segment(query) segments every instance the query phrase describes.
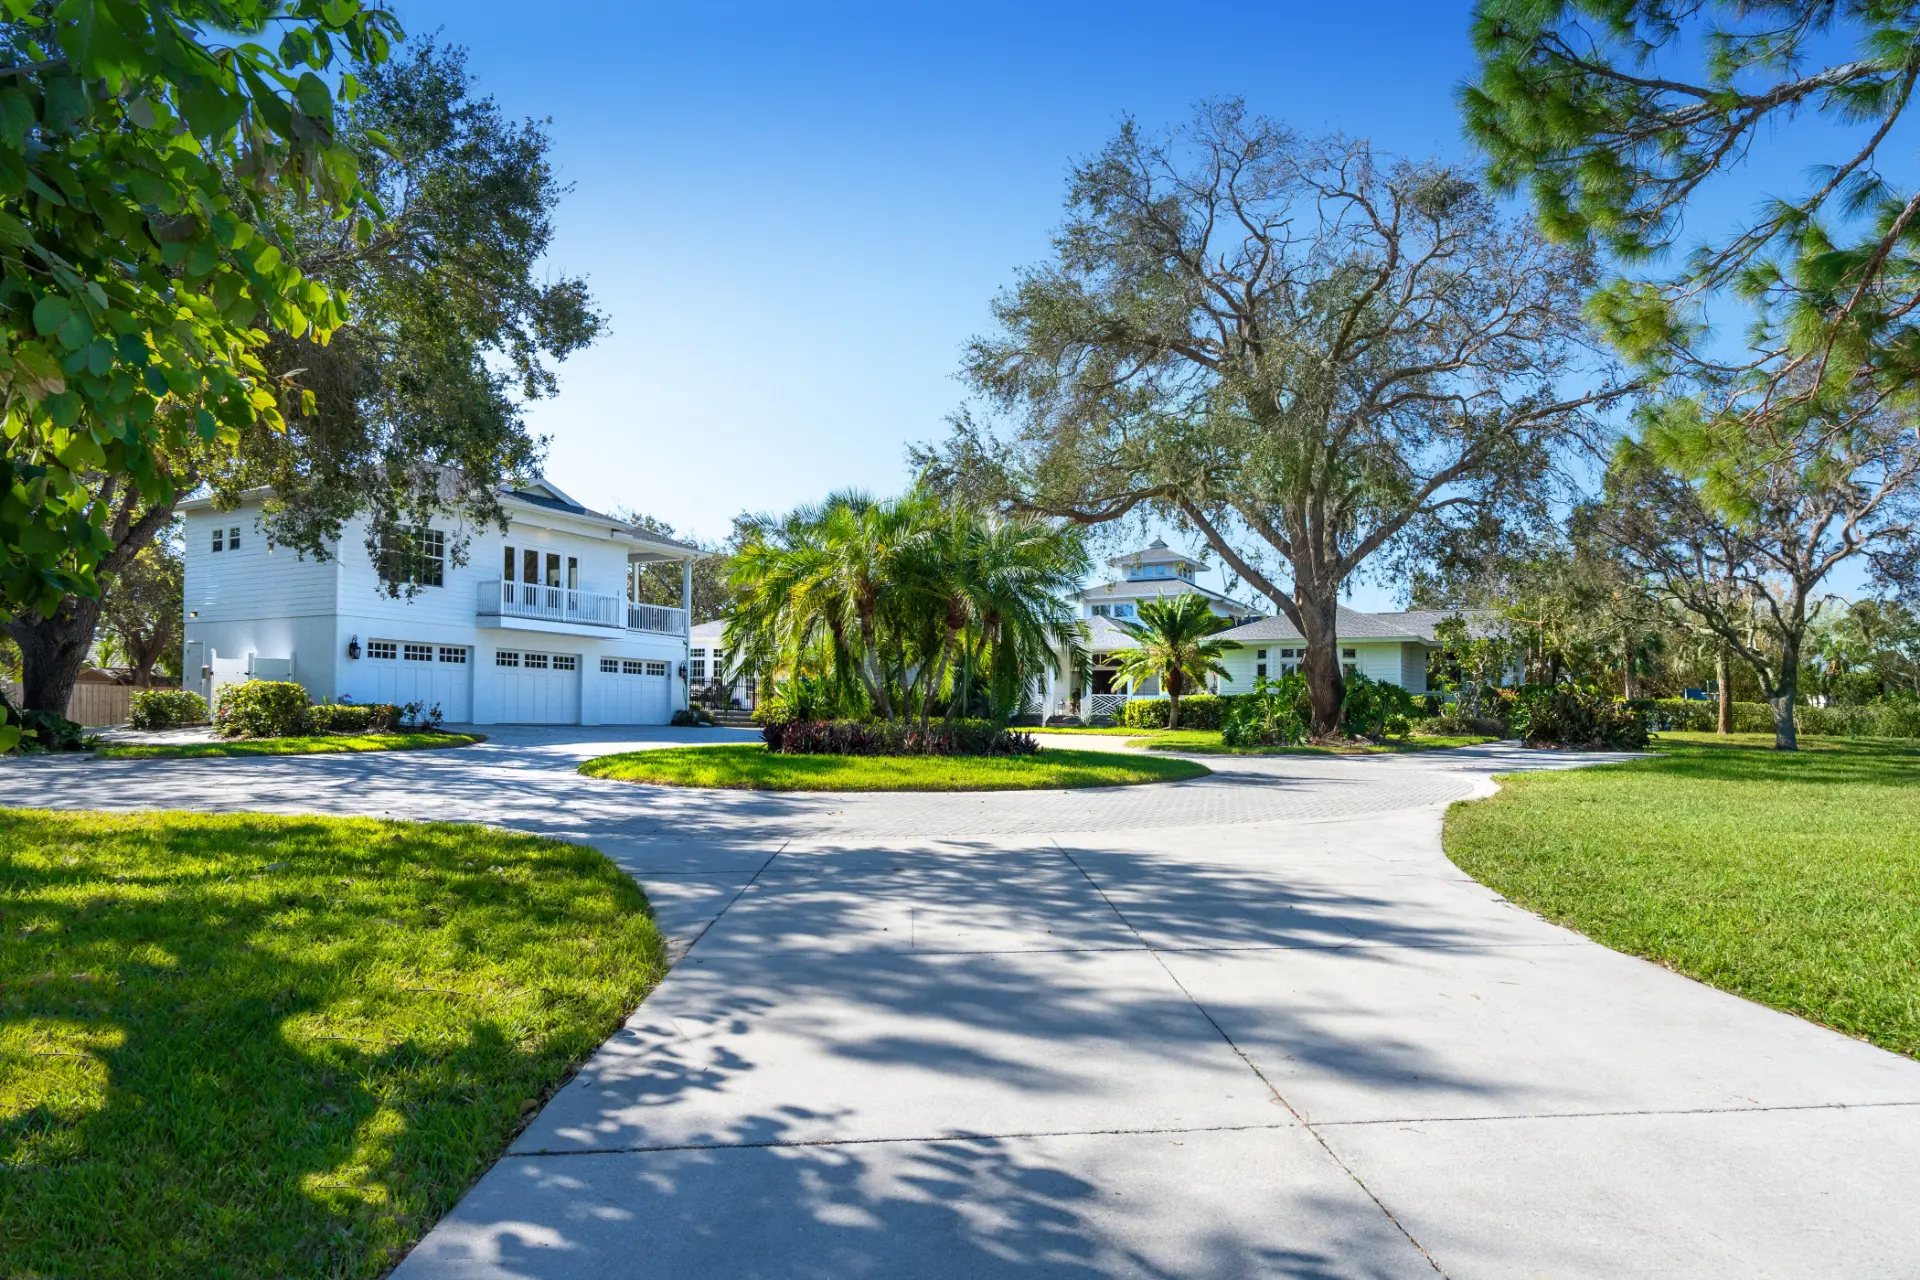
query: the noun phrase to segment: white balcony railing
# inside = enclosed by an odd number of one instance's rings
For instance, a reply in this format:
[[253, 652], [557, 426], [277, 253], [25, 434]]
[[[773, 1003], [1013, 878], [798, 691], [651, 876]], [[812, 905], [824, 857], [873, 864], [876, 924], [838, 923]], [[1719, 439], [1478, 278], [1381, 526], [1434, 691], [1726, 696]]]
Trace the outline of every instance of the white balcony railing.
[[1086, 701], [1088, 719], [1107, 717], [1117, 717], [1129, 698], [1129, 694], [1094, 694], [1089, 696]]
[[687, 634], [684, 610], [629, 602], [622, 596], [562, 587], [495, 580], [481, 584], [479, 613], [507, 617], [679, 635]]

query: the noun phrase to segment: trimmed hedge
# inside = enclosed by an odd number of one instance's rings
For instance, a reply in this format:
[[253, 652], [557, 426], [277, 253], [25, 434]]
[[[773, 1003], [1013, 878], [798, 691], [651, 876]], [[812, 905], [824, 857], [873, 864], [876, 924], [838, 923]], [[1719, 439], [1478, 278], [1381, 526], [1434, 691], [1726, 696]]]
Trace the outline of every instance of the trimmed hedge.
[[[1900, 700], [1852, 706], [1822, 707], [1802, 705], [1795, 708], [1795, 722], [1798, 732], [1813, 735], [1912, 738], [1920, 738], [1920, 701]], [[1656, 730], [1712, 732], [1717, 728], [1717, 702], [1670, 699], [1644, 699], [1632, 704], [1647, 709], [1650, 726]], [[1757, 702], [1732, 703], [1733, 732], [1745, 733], [1772, 733], [1775, 727], [1770, 706]]]
[[320, 734], [357, 734], [371, 732], [376, 709], [374, 705], [336, 704], [320, 704], [310, 708], [309, 717], [313, 732]]
[[131, 728], [141, 730], [163, 730], [205, 722], [209, 716], [205, 699], [197, 692], [177, 689], [149, 689], [133, 694], [130, 700], [129, 724]]
[[[1207, 694], [1189, 694], [1180, 699], [1180, 728], [1204, 730], [1223, 728], [1236, 697]], [[1167, 727], [1171, 703], [1166, 698], [1133, 698], [1122, 705], [1118, 721], [1122, 727], [1145, 729], [1163, 729]]]
[[820, 754], [856, 756], [923, 755], [1009, 756], [1035, 754], [1041, 749], [1031, 734], [1011, 730], [996, 722], [985, 720], [959, 720], [950, 725], [934, 723], [924, 733], [915, 725], [880, 722], [810, 720], [769, 723], [762, 730], [768, 751], [778, 754]]
[[314, 731], [310, 696], [302, 685], [287, 681], [249, 680], [224, 686], [217, 695], [213, 718], [216, 731], [222, 737], [265, 738], [303, 736]]

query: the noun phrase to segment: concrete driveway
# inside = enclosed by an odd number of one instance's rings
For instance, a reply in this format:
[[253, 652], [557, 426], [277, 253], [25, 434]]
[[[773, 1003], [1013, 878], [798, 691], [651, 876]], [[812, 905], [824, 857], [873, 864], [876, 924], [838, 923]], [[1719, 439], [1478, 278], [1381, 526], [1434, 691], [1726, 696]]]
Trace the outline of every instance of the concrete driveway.
[[1439, 852], [1440, 814], [1499, 771], [1582, 762], [1497, 747], [1422, 757], [1221, 759], [1208, 779], [1104, 792], [898, 796], [762, 795], [661, 790], [579, 778], [575, 762], [613, 749], [728, 736], [698, 731], [495, 730], [481, 747], [400, 755], [185, 761], [28, 761], [0, 768], [0, 804], [352, 813], [480, 821], [590, 842], [637, 875], [681, 957], [666, 981], [396, 1272], [396, 1279], [677, 1276], [1914, 1277], [1920, 1270], [1920, 1064], [1704, 987], [1546, 924], [1464, 877]]

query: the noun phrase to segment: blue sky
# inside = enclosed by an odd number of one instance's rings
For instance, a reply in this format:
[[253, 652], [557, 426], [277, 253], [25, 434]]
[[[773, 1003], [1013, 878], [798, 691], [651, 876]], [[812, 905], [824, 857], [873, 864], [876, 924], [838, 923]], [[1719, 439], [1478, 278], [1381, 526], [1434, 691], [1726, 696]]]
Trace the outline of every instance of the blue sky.
[[[965, 393], [954, 377], [963, 341], [989, 326], [989, 302], [1021, 266], [1046, 257], [1069, 162], [1097, 150], [1127, 113], [1155, 126], [1180, 121], [1203, 98], [1233, 94], [1302, 131], [1347, 131], [1400, 154], [1465, 157], [1452, 92], [1471, 69], [1466, 3], [1214, 3], [1199, 9], [1158, 3], [893, 4], [613, 3], [555, 0], [537, 9], [504, 0], [398, 0], [408, 30], [467, 46], [480, 86], [514, 115], [550, 118], [556, 163], [574, 190], [559, 212], [553, 266], [588, 276], [611, 332], [563, 366], [560, 396], [535, 407], [530, 420], [551, 439], [548, 470], [555, 483], [594, 506], [636, 506], [702, 537], [722, 537], [739, 510], [782, 510], [847, 485], [894, 492], [906, 484], [905, 446], [938, 437]], [[1360, 586], [1359, 607], [1392, 607], [1393, 590]]]
[[1469, 67], [1464, 5], [1212, 4], [1200, 10], [1162, 4], [597, 4], [556, 0], [537, 9], [503, 0], [400, 0], [407, 28], [467, 46], [481, 86], [514, 115], [550, 117], [556, 160], [575, 190], [560, 210], [553, 265], [586, 274], [612, 325], [601, 343], [563, 366], [561, 394], [532, 412], [535, 428], [552, 437], [548, 470], [557, 484], [592, 505], [631, 504], [708, 538], [723, 536], [737, 510], [784, 509], [849, 484], [890, 492], [906, 484], [906, 444], [937, 437], [964, 392], [953, 376], [963, 341], [989, 324], [988, 303], [1018, 267], [1046, 256], [1069, 161], [1097, 150], [1127, 112], [1153, 124], [1177, 121], [1205, 97], [1234, 94], [1304, 130], [1344, 129], [1405, 153], [1460, 153], [1450, 92]]

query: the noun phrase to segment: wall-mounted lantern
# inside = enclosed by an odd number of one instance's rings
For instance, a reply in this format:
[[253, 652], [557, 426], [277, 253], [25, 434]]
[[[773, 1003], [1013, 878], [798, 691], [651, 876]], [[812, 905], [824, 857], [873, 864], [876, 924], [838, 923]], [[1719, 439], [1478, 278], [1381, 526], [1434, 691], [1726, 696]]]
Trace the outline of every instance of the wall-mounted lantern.
[[684, 682], [688, 676], [688, 664], [684, 661], [678, 664], [678, 675]]
[[347, 650], [347, 656], [351, 659], [356, 660], [360, 658], [361, 654], [361, 647], [356, 634], [350, 640]]

